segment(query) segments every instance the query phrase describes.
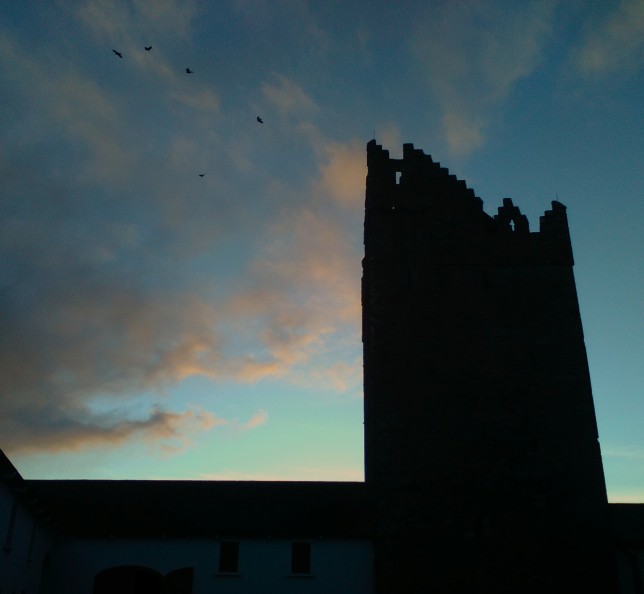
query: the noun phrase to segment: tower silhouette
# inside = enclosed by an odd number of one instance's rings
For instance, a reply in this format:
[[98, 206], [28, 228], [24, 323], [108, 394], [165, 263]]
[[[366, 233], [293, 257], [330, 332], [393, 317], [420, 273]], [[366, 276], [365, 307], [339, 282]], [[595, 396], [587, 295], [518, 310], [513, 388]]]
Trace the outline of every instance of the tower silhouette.
[[373, 140], [367, 144], [368, 171], [366, 193], [362, 298], [363, 316], [366, 481], [377, 505], [375, 562], [377, 593], [609, 593], [617, 591], [606, 527], [607, 500], [584, 341], [572, 267], [573, 260], [565, 207], [556, 200], [541, 218], [539, 232], [530, 232], [528, 220], [508, 198], [493, 217], [486, 214], [472, 189], [411, 144], [403, 145], [403, 159], [394, 159]]

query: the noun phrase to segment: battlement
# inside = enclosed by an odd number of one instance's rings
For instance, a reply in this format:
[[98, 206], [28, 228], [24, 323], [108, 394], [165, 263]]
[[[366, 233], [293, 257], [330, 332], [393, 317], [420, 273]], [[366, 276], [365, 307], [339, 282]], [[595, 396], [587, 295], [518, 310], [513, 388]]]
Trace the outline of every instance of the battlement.
[[391, 199], [389, 203], [379, 205], [386, 208], [421, 208], [427, 205], [422, 199], [422, 192], [437, 192], [455, 201], [463, 201], [476, 210], [482, 211], [482, 200], [476, 196], [473, 190], [467, 187], [465, 181], [459, 179], [439, 163], [434, 161], [430, 155], [425, 155], [422, 149], [415, 149], [412, 143], [403, 144], [403, 159], [390, 159], [389, 152], [372, 140], [367, 145], [367, 162], [368, 166], [367, 193], [377, 199], [386, 196]]
[[[552, 201], [552, 208], [541, 217], [538, 231], [531, 233], [528, 219], [510, 198], [505, 198], [496, 215], [490, 216], [483, 211], [483, 202], [468, 185], [411, 143], [403, 144], [403, 159], [391, 158], [388, 151], [372, 139], [367, 145], [367, 179], [365, 232], [375, 217], [383, 225], [386, 220], [391, 227], [405, 227], [406, 231], [388, 235], [392, 238], [398, 235], [408, 244], [413, 219], [426, 231], [424, 244], [433, 239], [441, 243], [441, 249], [435, 251], [445, 254], [461, 253], [470, 252], [474, 260], [514, 263], [547, 263], [572, 265], [573, 261], [565, 206], [557, 201]], [[444, 241], [448, 236], [452, 244], [447, 250]]]

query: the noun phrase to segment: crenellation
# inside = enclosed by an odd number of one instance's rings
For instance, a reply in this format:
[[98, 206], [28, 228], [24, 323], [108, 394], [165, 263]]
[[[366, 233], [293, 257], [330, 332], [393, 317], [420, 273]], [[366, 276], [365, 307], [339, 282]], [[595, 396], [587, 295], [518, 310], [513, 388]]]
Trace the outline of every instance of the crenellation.
[[445, 202], [453, 202], [453, 206], [460, 211], [482, 212], [482, 201], [466, 183], [440, 164], [432, 159], [431, 155], [427, 155], [420, 149], [415, 149], [412, 143], [403, 144], [403, 159], [394, 159], [389, 156], [389, 152], [372, 140], [367, 144], [368, 160], [368, 170], [367, 185], [370, 190], [367, 194], [369, 203], [378, 210], [395, 211], [405, 210], [422, 211], [429, 209], [446, 209]]
[[568, 233], [568, 225], [566, 213], [566, 208], [560, 201], [551, 201], [552, 209], [550, 210], [546, 210], [540, 218], [540, 231], [549, 234], [555, 235], [564, 232]]
[[510, 231], [524, 235], [529, 233], [529, 222], [526, 216], [521, 213], [519, 207], [514, 205], [511, 198], [503, 198], [503, 206], [498, 207], [498, 214], [493, 217], [499, 224], [504, 231]]
[[561, 256], [572, 265], [574, 264], [573, 254], [566, 211], [566, 207], [560, 202], [555, 200], [551, 202], [552, 207], [551, 210], [546, 210], [540, 218], [540, 234], [543, 240], [544, 245], [555, 246]]

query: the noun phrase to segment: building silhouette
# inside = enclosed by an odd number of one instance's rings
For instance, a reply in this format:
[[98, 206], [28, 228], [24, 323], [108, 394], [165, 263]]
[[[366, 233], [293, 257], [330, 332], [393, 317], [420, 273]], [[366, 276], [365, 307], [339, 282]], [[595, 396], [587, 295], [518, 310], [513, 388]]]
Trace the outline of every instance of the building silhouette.
[[81, 593], [298, 592], [369, 593], [601, 593], [644, 594], [644, 505], [608, 505], [573, 270], [573, 260], [565, 207], [557, 201], [541, 218], [539, 230], [531, 233], [528, 220], [508, 198], [493, 217], [486, 214], [476, 193], [421, 151], [406, 143], [402, 159], [394, 159], [373, 140], [367, 144], [368, 169], [365, 210], [365, 251], [362, 280], [365, 406], [365, 483], [154, 481], [48, 481], [23, 479], [0, 451], [0, 592]]
[[[530, 233], [527, 218], [506, 198], [494, 218], [486, 214], [472, 189], [411, 144], [403, 145], [403, 159], [393, 159], [372, 140], [368, 145], [363, 296], [366, 480], [377, 492], [378, 539], [376, 549], [377, 576], [383, 592], [411, 591], [444, 592], [614, 592], [613, 560], [607, 540], [607, 500], [585, 349], [572, 266], [573, 261], [565, 207], [557, 201], [541, 218], [539, 231]], [[437, 566], [427, 572], [428, 558]]]

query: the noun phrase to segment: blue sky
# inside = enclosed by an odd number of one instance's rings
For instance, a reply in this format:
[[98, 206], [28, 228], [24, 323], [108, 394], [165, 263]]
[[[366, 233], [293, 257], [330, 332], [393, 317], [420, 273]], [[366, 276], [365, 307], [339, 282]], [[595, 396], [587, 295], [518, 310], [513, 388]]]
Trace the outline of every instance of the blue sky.
[[90, 0], [74, 2], [11, 2], [0, 7], [0, 188], [0, 321], [0, 445], [27, 478], [121, 478], [359, 480], [363, 479], [360, 287], [366, 142], [374, 136], [397, 157], [404, 142], [413, 142], [473, 187], [491, 215], [508, 195], [538, 230], [538, 218], [556, 197], [567, 205], [576, 263], [575, 269], [609, 494], [612, 501], [644, 501], [643, 297], [644, 209], [642, 166], [644, 153], [644, 5], [643, 1], [441, 2], [172, 1], [126, 2]]

